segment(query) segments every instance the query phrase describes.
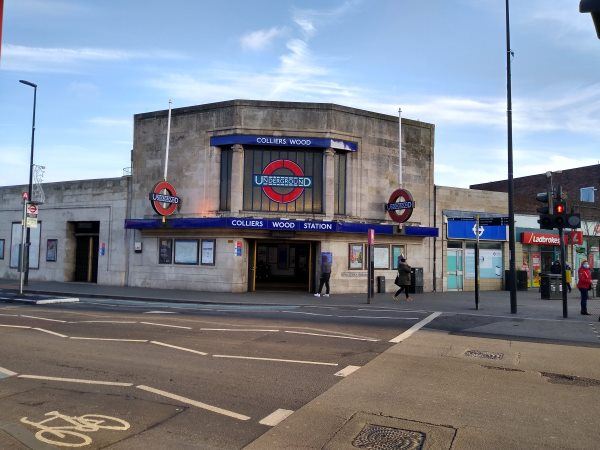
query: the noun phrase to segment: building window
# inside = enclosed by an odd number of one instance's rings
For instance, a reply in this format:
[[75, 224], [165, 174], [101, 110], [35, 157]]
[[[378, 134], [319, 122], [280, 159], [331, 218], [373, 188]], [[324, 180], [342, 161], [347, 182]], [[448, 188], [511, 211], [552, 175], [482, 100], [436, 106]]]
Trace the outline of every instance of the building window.
[[594, 203], [595, 201], [595, 188], [593, 187], [586, 187], [580, 189], [580, 201], [583, 202], [587, 202]]
[[199, 242], [195, 239], [176, 239], [174, 243], [174, 260], [175, 264], [194, 265], [198, 265], [199, 246]]
[[159, 264], [172, 264], [172, 258], [173, 240], [166, 238], [159, 238], [158, 242], [159, 244]]
[[215, 255], [216, 239], [203, 239], [201, 242], [201, 265], [215, 265]]
[[323, 213], [323, 164], [324, 154], [322, 150], [297, 149], [278, 149], [244, 148], [243, 210], [248, 211], [261, 211], [279, 213]]
[[[38, 269], [39, 267], [40, 241], [41, 223], [39, 221], [36, 228], [30, 228], [29, 269]], [[19, 256], [21, 241], [21, 235], [22, 226], [20, 222], [14, 222], [12, 225], [11, 246], [10, 253], [10, 259], [9, 266], [16, 269], [19, 265]]]
[[347, 158], [347, 154], [345, 153], [336, 152], [334, 156], [334, 213], [340, 215], [346, 215], [346, 178]]
[[4, 239], [0, 239], [0, 260], [3, 260], [4, 258], [4, 253], [5, 241]]
[[230, 200], [231, 202], [231, 183], [232, 161], [232, 155], [233, 153], [231, 148], [222, 148], [221, 151], [220, 174], [220, 210], [227, 211], [231, 209]]

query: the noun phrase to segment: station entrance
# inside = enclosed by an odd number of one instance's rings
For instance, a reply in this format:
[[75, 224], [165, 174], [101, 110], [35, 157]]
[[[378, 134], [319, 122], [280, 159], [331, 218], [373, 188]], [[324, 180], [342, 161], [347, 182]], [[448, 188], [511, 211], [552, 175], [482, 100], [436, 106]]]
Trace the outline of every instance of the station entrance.
[[249, 282], [248, 291], [263, 290], [283, 290], [311, 292], [314, 282], [316, 242], [285, 241], [253, 240], [249, 244]]

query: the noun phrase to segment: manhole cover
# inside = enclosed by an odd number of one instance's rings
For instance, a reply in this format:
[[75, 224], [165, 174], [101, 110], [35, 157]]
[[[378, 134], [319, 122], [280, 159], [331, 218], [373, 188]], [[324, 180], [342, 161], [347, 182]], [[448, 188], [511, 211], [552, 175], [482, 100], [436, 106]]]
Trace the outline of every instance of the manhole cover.
[[378, 450], [421, 450], [426, 436], [424, 433], [414, 431], [382, 426], [367, 424], [356, 437], [352, 443], [354, 447]]
[[468, 350], [466, 351], [465, 351], [464, 355], [470, 357], [486, 359], [495, 360], [499, 360], [503, 359], [503, 353], [498, 353], [476, 350]]
[[545, 377], [549, 383], [560, 384], [577, 386], [586, 387], [596, 387], [600, 386], [600, 380], [593, 379], [575, 376], [546, 372], [541, 372], [541, 375]]

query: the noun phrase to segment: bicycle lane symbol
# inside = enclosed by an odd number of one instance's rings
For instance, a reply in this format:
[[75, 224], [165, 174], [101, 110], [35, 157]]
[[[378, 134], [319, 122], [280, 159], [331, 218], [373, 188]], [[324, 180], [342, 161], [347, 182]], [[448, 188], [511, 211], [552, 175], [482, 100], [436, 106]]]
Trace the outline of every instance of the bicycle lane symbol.
[[39, 441], [57, 446], [68, 447], [83, 447], [89, 445], [93, 442], [91, 437], [86, 434], [103, 430], [118, 430], [122, 431], [130, 429], [130, 424], [125, 420], [109, 416], [94, 414], [87, 414], [80, 416], [70, 416], [62, 414], [57, 411], [52, 411], [45, 414], [47, 418], [37, 422], [29, 420], [28, 417], [21, 418], [20, 422], [38, 429], [35, 436]]

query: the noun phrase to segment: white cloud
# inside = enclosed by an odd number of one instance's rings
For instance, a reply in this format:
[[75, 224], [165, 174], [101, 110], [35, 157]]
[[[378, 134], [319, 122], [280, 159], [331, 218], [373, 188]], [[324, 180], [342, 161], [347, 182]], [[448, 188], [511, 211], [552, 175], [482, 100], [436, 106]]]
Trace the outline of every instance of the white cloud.
[[98, 62], [110, 62], [127, 61], [135, 59], [179, 59], [184, 57], [181, 53], [177, 52], [158, 51], [144, 52], [115, 49], [91, 48], [31, 47], [11, 44], [4, 44], [3, 53], [2, 70], [37, 72], [73, 72], [81, 63]]
[[121, 118], [99, 117], [93, 117], [95, 118], [88, 119], [87, 122], [94, 125], [106, 127], [123, 127], [132, 128], [133, 122], [131, 118]]
[[262, 50], [272, 43], [272, 41], [284, 33], [284, 28], [276, 27], [271, 27], [273, 28], [257, 30], [246, 34], [240, 38], [240, 42], [243, 48], [246, 49], [256, 51]]

